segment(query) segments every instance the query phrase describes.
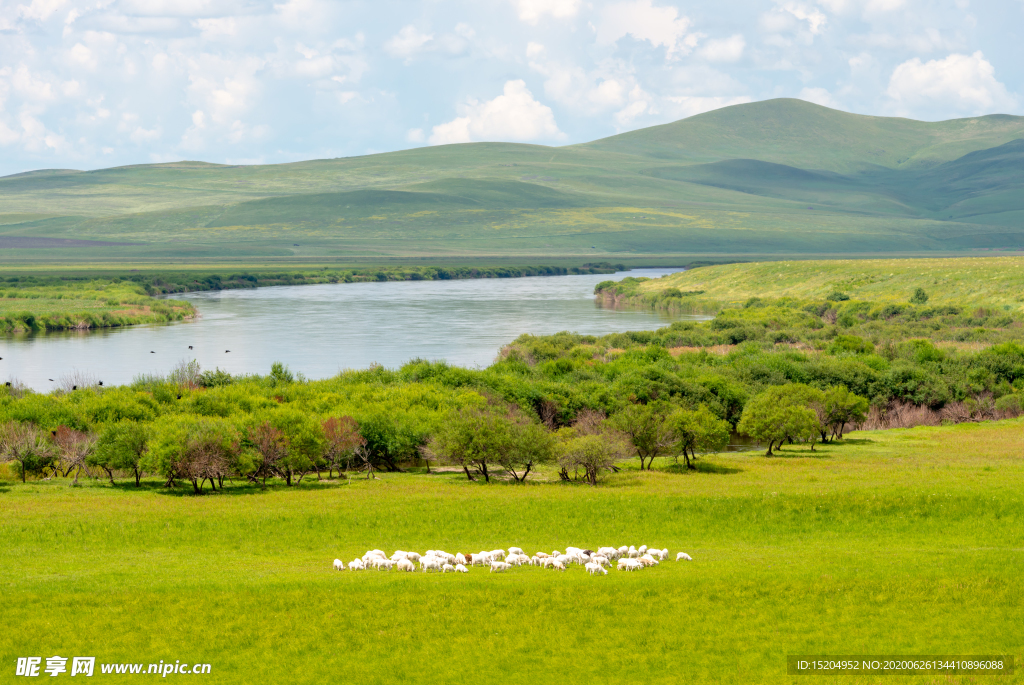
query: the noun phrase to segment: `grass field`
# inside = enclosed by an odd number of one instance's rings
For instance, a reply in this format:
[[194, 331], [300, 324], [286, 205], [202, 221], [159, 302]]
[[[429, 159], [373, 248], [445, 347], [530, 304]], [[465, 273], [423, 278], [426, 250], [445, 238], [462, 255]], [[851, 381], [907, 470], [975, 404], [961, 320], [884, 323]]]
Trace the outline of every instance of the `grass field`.
[[558, 148], [524, 144], [484, 143], [431, 147], [360, 157], [257, 166], [224, 166], [191, 161], [88, 171], [48, 170], [0, 178], [0, 264], [28, 264], [59, 261], [116, 263], [337, 261], [390, 258], [582, 257], [618, 261], [629, 255], [717, 255], [934, 254], [987, 249], [1024, 250], [1022, 174], [1024, 167], [1024, 118], [998, 115], [934, 123], [848, 114], [800, 101], [786, 99], [739, 105], [581, 145]]
[[33, 286], [21, 284], [0, 283], [0, 333], [63, 329], [107, 327], [159, 322], [178, 321], [195, 316], [196, 311], [190, 303], [174, 300], [158, 300], [148, 296], [142, 288], [134, 283], [105, 280], [94, 280], [72, 283]]
[[[1022, 573], [1024, 569], [1024, 422], [1019, 421], [851, 434], [842, 444], [788, 448], [771, 460], [754, 453], [717, 454], [696, 473], [678, 473], [666, 462], [647, 474], [628, 468], [595, 488], [558, 484], [547, 471], [529, 486], [467, 484], [459, 474], [385, 474], [377, 480], [276, 487], [264, 492], [237, 485], [214, 497], [165, 492], [153, 481], [142, 487], [59, 481], [0, 484], [0, 554], [5, 606], [0, 623], [0, 661], [12, 669], [16, 656], [93, 655], [100, 662], [211, 662], [214, 682], [491, 682], [883, 682], [880, 678], [786, 676], [786, 654], [1008, 654], [1024, 660]], [[575, 546], [646, 544], [691, 552], [694, 562], [668, 562], [639, 573], [590, 578], [577, 567], [564, 574], [525, 567], [500, 576], [475, 569], [465, 576], [331, 571], [333, 558], [348, 560], [370, 548], [465, 551], [514, 545], [533, 551]], [[885, 677], [886, 683], [969, 683], [977, 677]], [[1021, 682], [1018, 676], [985, 678], [983, 682]]]
[[732, 264], [706, 267], [675, 274], [640, 284], [640, 292], [658, 292], [672, 286], [684, 291], [703, 291], [701, 297], [728, 303], [740, 303], [752, 297], [822, 299], [837, 291], [856, 299], [878, 302], [907, 302], [919, 286], [927, 292], [929, 304], [952, 304], [1006, 308], [1019, 311], [1024, 309], [1024, 257], [993, 257], [992, 258], [798, 261]]

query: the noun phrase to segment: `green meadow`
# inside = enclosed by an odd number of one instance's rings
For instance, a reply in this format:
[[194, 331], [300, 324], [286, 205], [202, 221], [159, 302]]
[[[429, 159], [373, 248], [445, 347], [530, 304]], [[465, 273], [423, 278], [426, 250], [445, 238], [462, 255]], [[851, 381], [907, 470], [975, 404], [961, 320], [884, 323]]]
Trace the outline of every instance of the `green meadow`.
[[832, 260], [785, 261], [718, 265], [691, 270], [638, 284], [637, 293], [657, 293], [669, 288], [676, 288], [683, 292], [700, 292], [700, 297], [727, 303], [740, 303], [751, 297], [821, 299], [838, 292], [855, 299], [884, 303], [908, 301], [918, 287], [926, 291], [929, 304], [950, 304], [992, 307], [1016, 311], [1024, 310], [1024, 257], [988, 257], [982, 258]]
[[[470, 483], [459, 473], [413, 471], [261, 489], [234, 483], [213, 496], [163, 490], [161, 483], [36, 481], [21, 485], [9, 471], [0, 484], [0, 553], [5, 607], [0, 620], [0, 660], [11, 670], [17, 656], [97, 656], [97, 662], [210, 662], [215, 683], [414, 682], [708, 682], [939, 683], [1020, 682], [1020, 676], [828, 677], [786, 676], [787, 654], [1002, 654], [1024, 659], [1022, 576], [1024, 569], [1024, 423], [1019, 420], [850, 434], [842, 441], [815, 447], [789, 446], [770, 459], [757, 452], [713, 454], [691, 473], [660, 457], [650, 473], [627, 467], [594, 486], [559, 483], [555, 472], [542, 469], [527, 485]], [[332, 571], [332, 559], [350, 560], [370, 549], [474, 551], [517, 545], [529, 551], [624, 544], [659, 546], [692, 554], [693, 562], [667, 561], [641, 572], [589, 577], [579, 566], [562, 573], [527, 567], [496, 575], [475, 567], [467, 575]], [[96, 675], [98, 683], [120, 677]]]
[[327, 263], [366, 259], [443, 259], [560, 258], [612, 260], [703, 255], [819, 256], [957, 254], [967, 250], [1024, 250], [1022, 175], [1024, 167], [1024, 117], [1000, 115], [936, 122], [848, 114], [797, 100], [780, 99], [734, 106], [580, 145], [557, 147], [519, 144], [481, 143], [420, 148], [383, 154], [272, 165], [236, 166], [189, 161], [94, 170], [42, 170], [0, 178], [0, 262], [11, 266], [58, 262], [119, 264], [218, 263]]

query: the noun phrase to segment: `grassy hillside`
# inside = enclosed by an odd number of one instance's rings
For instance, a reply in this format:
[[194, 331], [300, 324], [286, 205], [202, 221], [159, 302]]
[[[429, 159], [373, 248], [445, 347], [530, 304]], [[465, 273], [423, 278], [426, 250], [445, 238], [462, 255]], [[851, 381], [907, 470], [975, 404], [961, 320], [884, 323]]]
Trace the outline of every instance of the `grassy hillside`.
[[1024, 257], [999, 257], [990, 258], [874, 260], [788, 261], [765, 263], [746, 263], [704, 267], [644, 282], [638, 288], [640, 292], [655, 293], [672, 287], [684, 292], [702, 291], [701, 297], [728, 303], [738, 303], [752, 297], [822, 299], [837, 291], [854, 299], [878, 302], [907, 302], [919, 287], [927, 293], [929, 305], [950, 304], [993, 307], [1010, 310], [1024, 310]]
[[[528, 485], [467, 483], [461, 473], [393, 474], [349, 483], [305, 481], [298, 488], [227, 485], [220, 495], [195, 497], [165, 490], [156, 478], [113, 486], [84, 479], [78, 488], [66, 481], [0, 482], [0, 564], [6, 583], [0, 654], [10, 669], [19, 655], [95, 655], [97, 683], [122, 681], [99, 673], [102, 663], [210, 663], [212, 683], [278, 682], [451, 683], [474, 673], [496, 673], [506, 683], [556, 682], [621, 683], [624, 675], [643, 683], [713, 682], [718, 683], [794, 682], [786, 673], [787, 654], [1001, 654], [1022, 658], [1021, 494], [1024, 483], [1019, 422], [859, 433], [810, 453], [805, 446], [788, 446], [773, 460], [750, 452], [714, 455], [702, 471], [684, 473], [659, 460], [651, 473], [628, 466], [598, 487], [561, 485], [550, 471]], [[336, 556], [346, 562], [370, 549], [467, 551], [519, 545], [529, 551], [621, 544], [656, 545], [691, 553], [693, 562], [668, 561], [642, 572], [590, 577], [577, 565], [562, 573], [525, 566], [497, 575], [476, 566], [467, 574], [332, 571]], [[877, 683], [879, 677], [846, 675], [808, 682]], [[917, 682], [970, 683], [978, 677], [937, 675]]]
[[351, 260], [361, 258], [558, 256], [602, 259], [656, 255], [779, 255], [952, 253], [976, 249], [1024, 249], [1024, 118], [1000, 115], [935, 123], [847, 114], [796, 100], [775, 100], [732, 107], [582, 145], [562, 147], [492, 143], [441, 146], [368, 156], [277, 165], [229, 166], [190, 162], [134, 166], [93, 171], [51, 170], [0, 178], [0, 264], [49, 261], [102, 262]]

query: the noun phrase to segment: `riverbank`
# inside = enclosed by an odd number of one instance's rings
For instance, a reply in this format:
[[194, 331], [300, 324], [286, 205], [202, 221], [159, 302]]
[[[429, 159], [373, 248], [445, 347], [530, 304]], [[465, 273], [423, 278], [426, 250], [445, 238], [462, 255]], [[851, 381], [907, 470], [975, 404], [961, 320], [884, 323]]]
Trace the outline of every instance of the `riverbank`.
[[188, 320], [199, 315], [194, 306], [185, 301], [158, 299], [152, 297], [141, 284], [114, 279], [107, 279], [53, 285], [28, 282], [13, 282], [9, 280], [0, 284], [0, 333], [33, 333], [51, 331], [111, 328], [148, 323], [159, 323]]
[[274, 286], [309, 285], [336, 283], [457, 280], [616, 273], [625, 266], [601, 262], [569, 266], [370, 266], [365, 268], [288, 270], [273, 271], [255, 270], [212, 272], [178, 271], [131, 271], [100, 278], [87, 274], [72, 273], [11, 275], [0, 281], [0, 333], [20, 333], [107, 328], [148, 323], [160, 323], [185, 320], [198, 316], [195, 307], [187, 302], [156, 298], [160, 296], [196, 292], [247, 289]]

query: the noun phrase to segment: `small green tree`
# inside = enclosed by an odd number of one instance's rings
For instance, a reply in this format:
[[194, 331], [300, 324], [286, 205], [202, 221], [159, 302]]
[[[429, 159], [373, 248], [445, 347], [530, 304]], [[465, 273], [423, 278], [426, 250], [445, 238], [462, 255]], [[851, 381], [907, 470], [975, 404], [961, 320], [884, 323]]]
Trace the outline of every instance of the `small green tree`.
[[923, 305], [927, 303], [929, 297], [924, 288], [918, 287], [910, 299], [911, 303], [919, 305]]
[[125, 420], [107, 426], [101, 433], [94, 451], [88, 458], [87, 464], [100, 467], [106, 472], [111, 483], [114, 484], [114, 470], [131, 471], [135, 478], [135, 484], [139, 487], [143, 473], [142, 465], [143, 457], [147, 450], [151, 434], [146, 425], [135, 421]]
[[14, 462], [16, 471], [21, 475], [23, 482], [26, 482], [26, 474], [42, 475], [46, 469], [54, 466], [56, 459], [54, 447], [45, 434], [32, 424], [11, 421], [0, 426], [0, 459]]
[[[866, 418], [870, 406], [867, 398], [852, 393], [844, 386], [831, 386], [824, 393], [823, 403], [824, 411], [824, 424], [831, 433], [831, 439], [842, 439], [846, 425], [852, 423], [862, 423]], [[823, 443], [825, 439], [824, 431], [822, 435]]]
[[814, 441], [818, 436], [819, 421], [817, 414], [804, 403], [804, 393], [801, 388], [793, 388], [794, 383], [786, 386], [775, 386], [761, 393], [750, 400], [744, 410], [737, 428], [739, 432], [750, 436], [767, 445], [766, 456], [772, 456], [774, 447], [781, 447], [784, 441], [803, 439]]
[[679, 410], [671, 416], [669, 422], [679, 449], [683, 456], [687, 469], [696, 469], [694, 462], [698, 456], [721, 451], [728, 445], [730, 430], [729, 424], [711, 412], [706, 405], [702, 404], [695, 410]]
[[645, 468], [650, 469], [654, 458], [661, 454], [675, 442], [672, 426], [669, 421], [670, 405], [664, 402], [650, 402], [646, 404], [631, 403], [611, 417], [610, 422], [613, 427], [626, 435], [641, 463], [641, 471]]

